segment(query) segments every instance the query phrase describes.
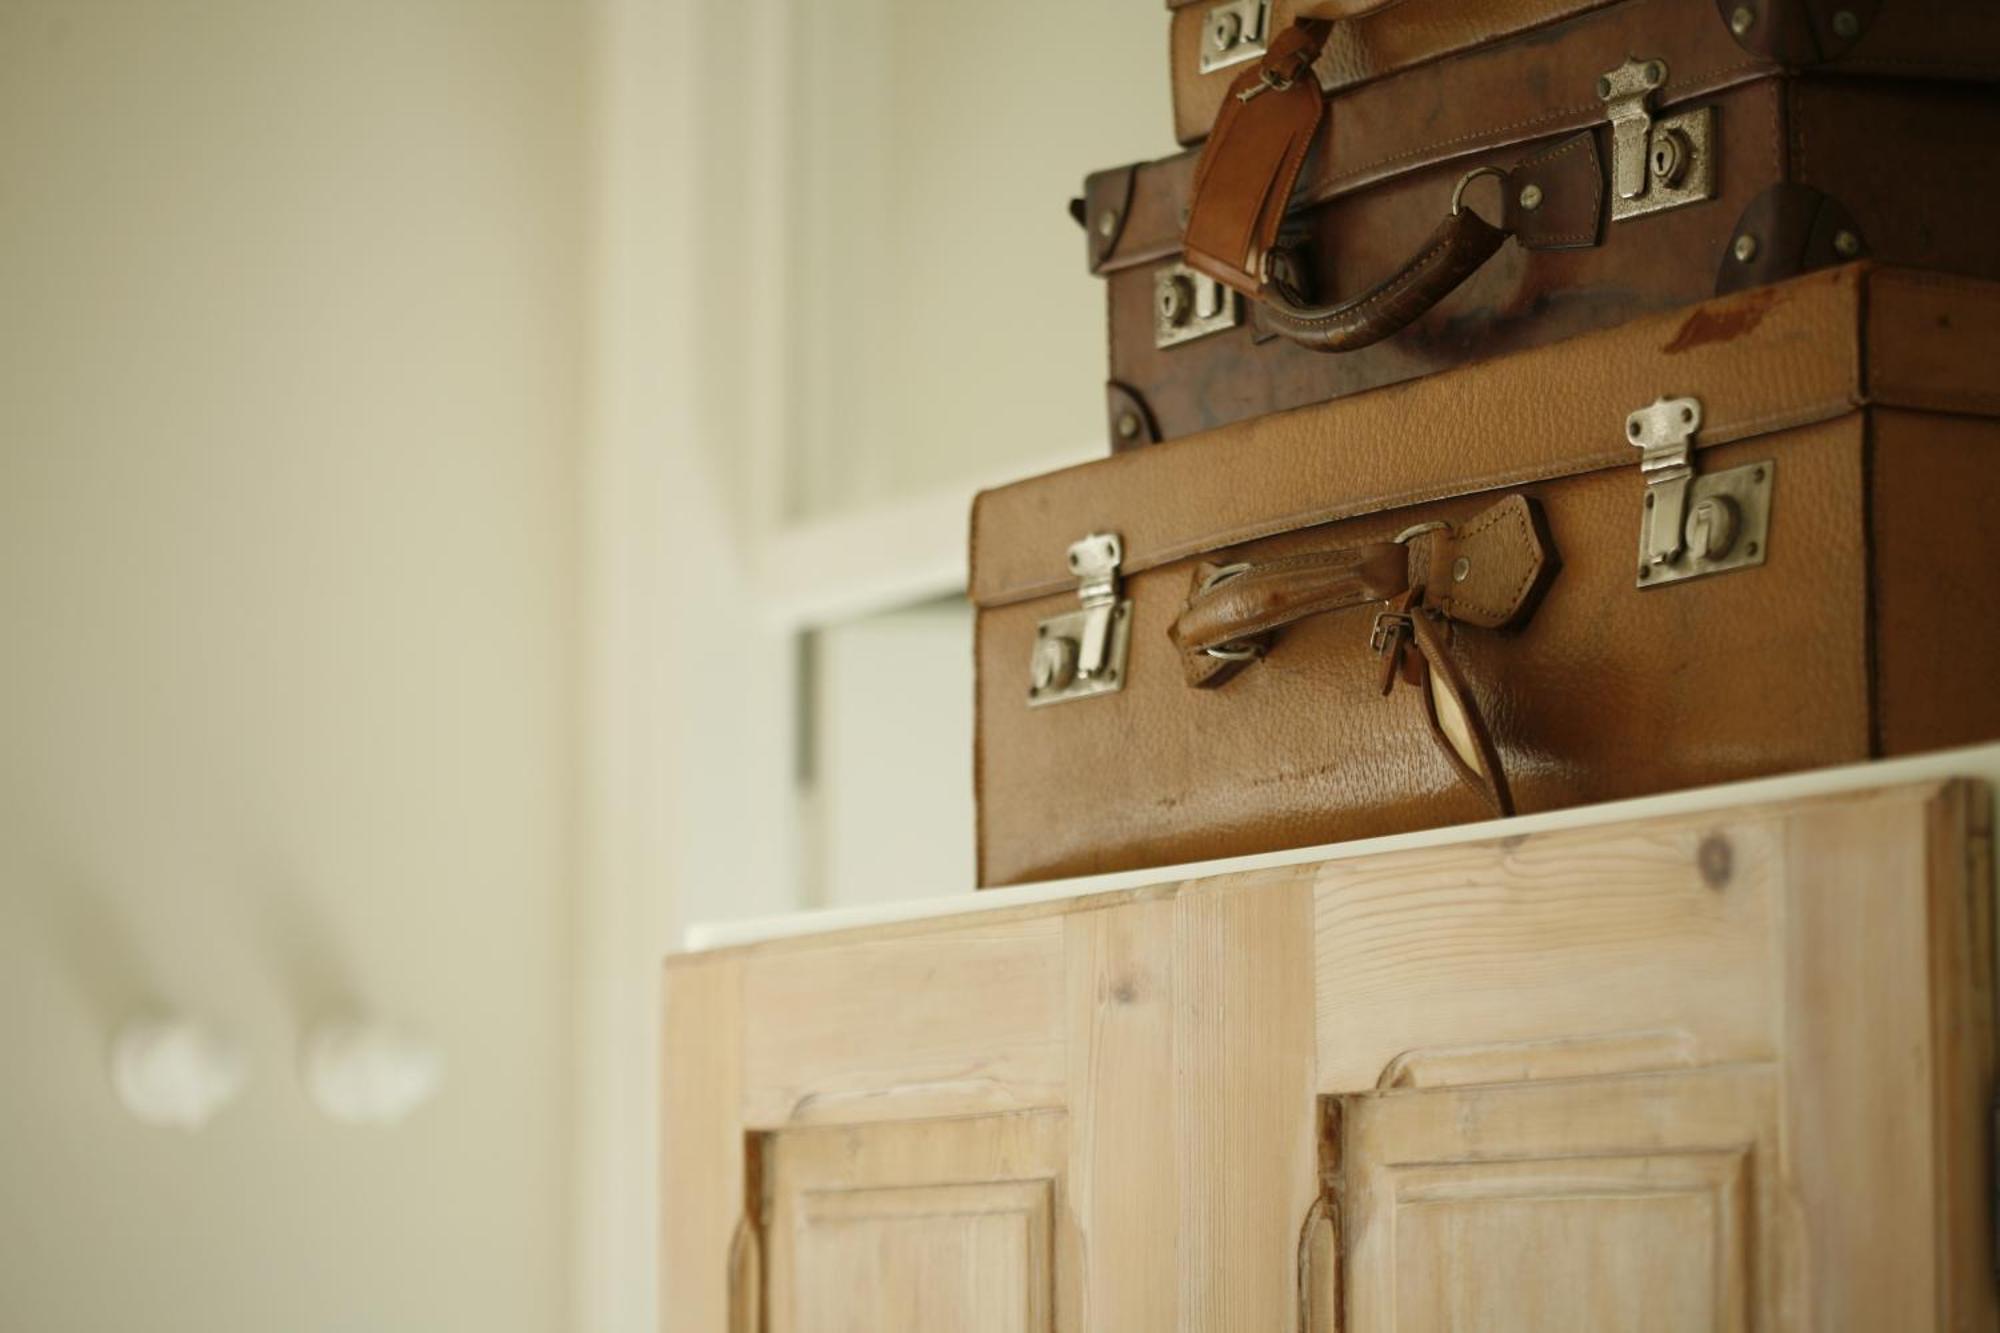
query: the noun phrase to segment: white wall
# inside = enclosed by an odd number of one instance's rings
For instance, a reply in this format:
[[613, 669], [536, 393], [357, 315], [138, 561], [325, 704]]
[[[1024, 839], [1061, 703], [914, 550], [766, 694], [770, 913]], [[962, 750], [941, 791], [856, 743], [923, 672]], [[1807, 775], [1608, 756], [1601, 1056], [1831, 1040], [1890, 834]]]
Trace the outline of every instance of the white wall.
[[[574, 709], [576, 434], [583, 268], [582, 13], [564, 0], [185, 0], [181, 3], [0, 0], [0, 1328], [12, 1330], [550, 1330], [565, 1323]], [[256, 1063], [248, 1096], [197, 1137], [144, 1128], [116, 1110], [105, 1077], [106, 1038], [119, 1019], [152, 1004], [199, 1011], [239, 1033]], [[440, 1099], [393, 1132], [338, 1128], [309, 1110], [293, 1070], [302, 1025], [353, 1005], [400, 1015], [438, 1038], [450, 1067]]]
[[1038, 466], [1067, 450], [1088, 457], [1104, 448], [1105, 315], [1102, 283], [1086, 271], [1084, 236], [1066, 209], [1088, 172], [1173, 153], [1167, 17], [1160, 0], [790, 0], [795, 26], [785, 213], [791, 230], [791, 400], [782, 504], [788, 514], [808, 518]]

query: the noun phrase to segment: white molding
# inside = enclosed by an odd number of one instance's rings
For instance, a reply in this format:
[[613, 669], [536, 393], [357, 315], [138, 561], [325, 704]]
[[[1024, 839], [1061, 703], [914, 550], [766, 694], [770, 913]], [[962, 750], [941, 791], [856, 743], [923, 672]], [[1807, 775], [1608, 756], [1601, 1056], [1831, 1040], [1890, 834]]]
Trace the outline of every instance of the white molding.
[[754, 582], [761, 619], [774, 630], [797, 632], [964, 591], [968, 580], [968, 526], [972, 499], [980, 490], [1092, 460], [1104, 453], [1101, 445], [1094, 445], [922, 493], [779, 529], [759, 544]]
[[839, 930], [972, 913], [1308, 863], [1332, 861], [1416, 848], [1443, 846], [1789, 800], [1850, 791], [1953, 778], [1981, 779], [2000, 792], [2000, 744], [1989, 744], [1921, 756], [1865, 763], [1447, 828], [1203, 862], [909, 900], [904, 902], [822, 910], [763, 919], [690, 925], [683, 937], [684, 952], [695, 953]]

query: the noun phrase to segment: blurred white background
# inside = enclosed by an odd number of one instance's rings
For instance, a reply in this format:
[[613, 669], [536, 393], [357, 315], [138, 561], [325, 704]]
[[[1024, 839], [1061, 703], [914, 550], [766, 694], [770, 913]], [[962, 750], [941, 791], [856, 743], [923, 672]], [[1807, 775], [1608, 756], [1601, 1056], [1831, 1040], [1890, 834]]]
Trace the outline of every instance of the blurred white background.
[[[1159, 0], [740, 0], [0, 0], [0, 1189], [0, 1330], [644, 1330], [655, 1324], [653, 1129], [657, 960], [687, 923], [970, 888], [970, 620], [960, 603], [965, 511], [976, 486], [1101, 452], [1102, 301], [1064, 204], [1087, 170], [1171, 151]], [[141, 1126], [117, 1108], [107, 1070], [114, 1028], [148, 1011], [199, 1015], [239, 1039], [252, 1071], [245, 1094], [196, 1135]], [[438, 1096], [396, 1128], [339, 1126], [312, 1109], [298, 1070], [308, 1030], [358, 1014], [389, 1016], [432, 1040], [446, 1062]]]

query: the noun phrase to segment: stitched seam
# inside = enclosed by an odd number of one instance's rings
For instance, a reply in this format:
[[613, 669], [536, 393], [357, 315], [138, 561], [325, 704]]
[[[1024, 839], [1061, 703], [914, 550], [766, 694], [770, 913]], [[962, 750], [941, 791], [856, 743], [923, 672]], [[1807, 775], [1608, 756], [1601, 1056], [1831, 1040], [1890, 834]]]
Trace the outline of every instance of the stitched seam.
[[[1590, 112], [1603, 104], [1587, 102], [1570, 106], [1498, 127], [1491, 127], [1443, 140], [1431, 142], [1401, 153], [1373, 160], [1327, 180], [1325, 188], [1332, 189], [1390, 166], [1443, 151], [1456, 146], [1499, 137], [1514, 131], [1532, 128]], [[1671, 94], [1682, 93], [1749, 70], [1770, 68], [1770, 62], [1752, 59], [1708, 74], [1692, 76], [1661, 89], [1662, 101], [1671, 101]]]
[[1421, 279], [1421, 271], [1439, 255], [1449, 250], [1452, 242], [1447, 238], [1418, 257], [1411, 266], [1412, 270], [1389, 280], [1389, 285], [1349, 305], [1338, 307], [1324, 314], [1296, 314], [1274, 309], [1275, 313], [1288, 324], [1300, 328], [1317, 327], [1339, 323], [1360, 315], [1374, 305], [1388, 301], [1404, 293], [1408, 287]]
[[1505, 604], [1493, 605], [1455, 594], [1446, 598], [1446, 607], [1463, 605], [1494, 620], [1505, 620], [1511, 616], [1535, 578], [1538, 564], [1531, 536], [1531, 525], [1526, 522], [1524, 509], [1503, 503], [1503, 507], [1496, 507], [1465, 528], [1464, 535], [1468, 539], [1504, 521], [1513, 520], [1510, 536], [1513, 544], [1527, 561], [1527, 568]]
[[[1556, 149], [1526, 160], [1517, 171], [1524, 171], [1530, 168], [1552, 165], [1564, 155], [1588, 149], [1595, 156], [1594, 141], [1587, 130], [1566, 140]], [[1601, 194], [1594, 205], [1589, 229], [1563, 233], [1554, 233], [1541, 238], [1547, 244], [1588, 242], [1595, 239], [1602, 208]], [[1524, 247], [1529, 243], [1523, 238]]]

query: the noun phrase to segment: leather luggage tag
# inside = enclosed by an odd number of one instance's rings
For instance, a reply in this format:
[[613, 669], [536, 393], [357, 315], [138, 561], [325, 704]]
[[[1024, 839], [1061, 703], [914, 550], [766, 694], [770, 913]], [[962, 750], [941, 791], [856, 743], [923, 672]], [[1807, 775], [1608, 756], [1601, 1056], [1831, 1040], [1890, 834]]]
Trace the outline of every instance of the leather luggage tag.
[[1196, 166], [1184, 246], [1187, 264], [1253, 298], [1263, 289], [1265, 256], [1276, 241], [1288, 201], [1325, 113], [1326, 100], [1312, 68], [1333, 26], [1325, 20], [1300, 20], [1273, 41], [1263, 60], [1234, 80]]

